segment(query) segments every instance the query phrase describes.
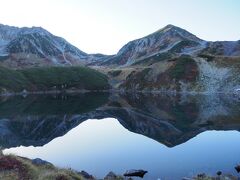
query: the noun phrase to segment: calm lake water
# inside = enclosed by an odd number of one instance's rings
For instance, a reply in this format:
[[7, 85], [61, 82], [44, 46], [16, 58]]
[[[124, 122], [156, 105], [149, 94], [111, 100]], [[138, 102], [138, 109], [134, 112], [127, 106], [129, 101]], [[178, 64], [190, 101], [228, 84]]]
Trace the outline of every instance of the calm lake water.
[[0, 102], [0, 146], [4, 148], [5, 155], [11, 153], [30, 158], [41, 158], [50, 162], [59, 167], [70, 167], [77, 170], [84, 170], [102, 179], [110, 171], [121, 174], [130, 169], [143, 169], [149, 172], [143, 179], [160, 179], [173, 180], [192, 176], [202, 172], [213, 174], [220, 170], [226, 173], [235, 174], [234, 166], [240, 162], [240, 101], [233, 97], [219, 95], [203, 96], [176, 96], [145, 94], [119, 94], [97, 93], [88, 93], [68, 96], [60, 95], [16, 97], [2, 98]]

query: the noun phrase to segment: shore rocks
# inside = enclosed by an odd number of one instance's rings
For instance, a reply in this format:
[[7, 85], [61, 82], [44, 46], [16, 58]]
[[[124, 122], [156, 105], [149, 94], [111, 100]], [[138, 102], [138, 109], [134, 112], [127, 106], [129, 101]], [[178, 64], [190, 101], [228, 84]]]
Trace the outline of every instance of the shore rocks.
[[238, 172], [236, 173], [240, 173], [240, 165], [237, 165], [235, 168], [235, 170]]
[[139, 177], [143, 178], [144, 176], [148, 171], [142, 170], [131, 170], [127, 171], [125, 174], [124, 172], [124, 176], [129, 177]]
[[105, 176], [104, 180], [113, 180], [117, 179], [117, 175], [115, 173], [111, 172], [110, 172]]
[[86, 179], [90, 180], [94, 180], [95, 178], [91, 175], [85, 171], [82, 171], [77, 173], [79, 174], [85, 178]]
[[52, 165], [50, 162], [43, 160], [39, 158], [35, 158], [37, 159], [33, 159], [32, 162], [33, 164], [38, 165]]
[[195, 177], [191, 178], [184, 178], [181, 180], [238, 180], [238, 177], [234, 176], [230, 174], [222, 174], [221, 172], [221, 175], [217, 174], [217, 176], [209, 176], [203, 173], [204, 174], [200, 174]]

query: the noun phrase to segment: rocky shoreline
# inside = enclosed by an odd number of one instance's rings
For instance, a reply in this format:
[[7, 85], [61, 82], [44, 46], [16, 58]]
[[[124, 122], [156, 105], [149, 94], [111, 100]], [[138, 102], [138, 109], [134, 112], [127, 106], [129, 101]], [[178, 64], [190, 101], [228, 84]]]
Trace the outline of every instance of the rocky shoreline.
[[[56, 167], [51, 163], [38, 158], [36, 159], [30, 159], [22, 157], [10, 155], [6, 155], [0, 154], [0, 179], [9, 180], [29, 180], [33, 179], [38, 180], [93, 180], [101, 180], [95, 177], [84, 171], [79, 172], [72, 169], [71, 168], [67, 169], [61, 169]], [[129, 170], [131, 171], [126, 171], [126, 173], [122, 175], [117, 175], [113, 172], [109, 172], [102, 180], [133, 180], [137, 177], [144, 178], [144, 175], [149, 172], [142, 170]], [[217, 171], [215, 176], [209, 176], [204, 173], [198, 174], [194, 177], [183, 177], [182, 180], [237, 180], [240, 178], [229, 174], [225, 174], [221, 171]], [[235, 169], [239, 173], [238, 169], [240, 166], [236, 166]]]
[[123, 90], [119, 89], [99, 90], [95, 90], [75, 89], [67, 89], [65, 90], [58, 90], [38, 91], [28, 91], [24, 90], [20, 92], [13, 92], [7, 91], [3, 93], [0, 92], [0, 97], [9, 96], [18, 96], [35, 95], [62, 94], [69, 94], [88, 93], [94, 92], [105, 93], [139, 93], [146, 94], [144, 93], [151, 94], [159, 94], [176, 95], [180, 94], [187, 95], [207, 95], [212, 94], [225, 95], [240, 96], [240, 92], [239, 91], [227, 92], [182, 92], [163, 90]]

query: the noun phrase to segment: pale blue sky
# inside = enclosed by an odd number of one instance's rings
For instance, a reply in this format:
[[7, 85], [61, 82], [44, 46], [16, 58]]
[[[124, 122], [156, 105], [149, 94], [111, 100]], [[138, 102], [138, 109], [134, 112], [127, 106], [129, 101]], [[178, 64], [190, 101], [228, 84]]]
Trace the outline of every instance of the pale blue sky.
[[0, 0], [1, 7], [0, 16], [0, 23], [17, 26], [41, 26], [56, 35], [63, 37], [76, 46], [87, 53], [98, 53], [112, 54], [117, 52], [123, 45], [129, 41], [149, 34], [163, 27], [168, 24], [179, 26], [206, 40], [240, 40], [240, 0], [40, 0]]

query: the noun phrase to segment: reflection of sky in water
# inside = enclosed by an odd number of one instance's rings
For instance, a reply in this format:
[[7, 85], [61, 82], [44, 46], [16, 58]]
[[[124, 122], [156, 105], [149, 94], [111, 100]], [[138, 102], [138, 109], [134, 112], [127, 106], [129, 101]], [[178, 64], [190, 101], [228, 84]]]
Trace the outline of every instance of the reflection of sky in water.
[[223, 132], [211, 131], [205, 132], [185, 143], [172, 148], [168, 148], [161, 144], [144, 136], [132, 133], [122, 127], [117, 120], [111, 118], [102, 120], [90, 120], [83, 123], [63, 136], [55, 139], [49, 143], [42, 147], [22, 147], [5, 150], [4, 153], [12, 153], [31, 158], [41, 158], [51, 162], [56, 165], [62, 167], [70, 167], [77, 170], [84, 170], [97, 176], [102, 177], [111, 171], [121, 174], [130, 169], [137, 169], [141, 168], [149, 171], [145, 179], [154, 179], [168, 177], [167, 179], [180, 179], [185, 176], [190, 176], [197, 173], [203, 172], [215, 174], [216, 171], [221, 170], [224, 172], [234, 173], [234, 167], [240, 160], [240, 133], [236, 131]]

